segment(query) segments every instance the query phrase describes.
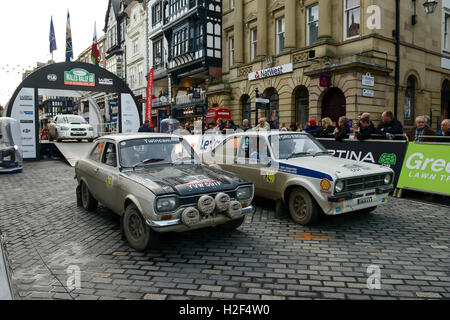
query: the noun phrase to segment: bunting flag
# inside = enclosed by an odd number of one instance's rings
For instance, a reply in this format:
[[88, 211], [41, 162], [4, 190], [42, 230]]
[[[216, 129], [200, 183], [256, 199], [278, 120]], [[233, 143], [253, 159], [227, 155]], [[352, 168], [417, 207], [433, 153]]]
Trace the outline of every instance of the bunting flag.
[[73, 57], [73, 50], [72, 41], [71, 30], [70, 19], [69, 10], [67, 13], [67, 17], [66, 36], [66, 62], [70, 62]]
[[53, 53], [53, 51], [56, 51], [57, 49], [55, 33], [54, 28], [52, 17], [51, 17], [50, 34], [49, 38], [50, 42], [50, 53], [54, 54]]
[[96, 30], [96, 24], [95, 22], [94, 31], [93, 43], [92, 47], [91, 56], [92, 63], [98, 66], [100, 62], [100, 52], [98, 48], [98, 44]]

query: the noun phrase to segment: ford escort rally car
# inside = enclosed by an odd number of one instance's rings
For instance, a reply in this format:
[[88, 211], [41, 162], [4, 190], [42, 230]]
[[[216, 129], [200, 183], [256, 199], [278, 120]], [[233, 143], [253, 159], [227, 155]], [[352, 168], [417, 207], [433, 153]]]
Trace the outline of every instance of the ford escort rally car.
[[318, 219], [320, 211], [328, 215], [335, 215], [355, 211], [371, 212], [379, 205], [387, 202], [389, 192], [393, 190], [394, 171], [382, 166], [332, 157], [329, 153], [318, 141], [308, 134], [292, 132], [262, 132], [249, 131], [229, 136], [211, 151], [202, 154], [203, 161], [213, 167], [220, 168], [240, 175], [252, 181], [255, 187], [255, 195], [277, 201], [277, 208], [287, 208], [294, 221], [303, 225], [314, 224]]
[[121, 216], [121, 229], [130, 246], [140, 251], [157, 243], [159, 232], [180, 232], [212, 226], [222, 225], [225, 229], [234, 230], [242, 224], [245, 218], [245, 214], [253, 211], [251, 204], [254, 192], [253, 183], [232, 173], [203, 165], [197, 154], [182, 137], [166, 134], [141, 133], [130, 135], [126, 134], [110, 135], [97, 139], [86, 157], [75, 164], [75, 177], [78, 181], [77, 194], [77, 204], [89, 211], [95, 211], [99, 202]]

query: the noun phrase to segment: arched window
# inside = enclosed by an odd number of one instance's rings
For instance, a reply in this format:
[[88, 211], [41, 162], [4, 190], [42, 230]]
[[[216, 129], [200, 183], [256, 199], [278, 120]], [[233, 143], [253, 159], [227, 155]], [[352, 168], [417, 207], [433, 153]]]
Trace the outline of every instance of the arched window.
[[263, 97], [270, 100], [270, 107], [265, 112], [265, 116], [267, 120], [271, 125], [271, 129], [278, 128], [279, 128], [279, 96], [277, 90], [274, 88], [270, 88], [265, 90]]
[[404, 102], [404, 124], [407, 125], [413, 125], [414, 123], [414, 119], [415, 99], [416, 81], [414, 77], [413, 76], [409, 76], [407, 80], [405, 95]]
[[301, 124], [302, 128], [306, 128], [309, 118], [309, 93], [306, 87], [302, 86], [295, 89], [294, 97], [295, 113], [295, 122]]
[[242, 120], [247, 119], [249, 120], [249, 123], [252, 123], [251, 114], [251, 100], [249, 96], [249, 95], [246, 94], [241, 97], [242, 115]]
[[337, 124], [340, 117], [346, 115], [346, 98], [342, 91], [338, 88], [330, 88], [326, 93], [323, 98], [322, 103], [322, 119], [328, 117]]

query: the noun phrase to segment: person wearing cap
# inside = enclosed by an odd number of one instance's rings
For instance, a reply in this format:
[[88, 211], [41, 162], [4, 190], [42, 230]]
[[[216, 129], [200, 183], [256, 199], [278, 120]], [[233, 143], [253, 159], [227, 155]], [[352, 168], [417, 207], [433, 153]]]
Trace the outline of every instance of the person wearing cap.
[[315, 136], [320, 132], [322, 131], [322, 127], [318, 126], [317, 123], [316, 119], [312, 118], [308, 121], [309, 122], [309, 126], [307, 126], [306, 130], [305, 128], [305, 132], [310, 134], [314, 136]]
[[145, 120], [144, 124], [139, 128], [138, 132], [149, 132], [153, 133], [154, 131], [154, 129], [153, 128], [149, 126], [149, 120]]

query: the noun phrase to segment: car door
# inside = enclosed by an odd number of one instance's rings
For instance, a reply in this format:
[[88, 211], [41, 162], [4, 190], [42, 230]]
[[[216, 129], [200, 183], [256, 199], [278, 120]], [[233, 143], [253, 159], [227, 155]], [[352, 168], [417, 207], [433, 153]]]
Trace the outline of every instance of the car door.
[[94, 198], [100, 201], [100, 182], [98, 177], [98, 173], [100, 169], [100, 166], [105, 144], [105, 141], [98, 141], [86, 160], [83, 172], [83, 176], [86, 180], [90, 191]]
[[101, 202], [110, 209], [116, 212], [120, 212], [123, 204], [119, 186], [118, 187], [119, 175], [118, 164], [117, 149], [115, 143], [111, 141], [105, 143], [104, 151], [102, 157], [97, 176], [98, 181], [100, 202]]

